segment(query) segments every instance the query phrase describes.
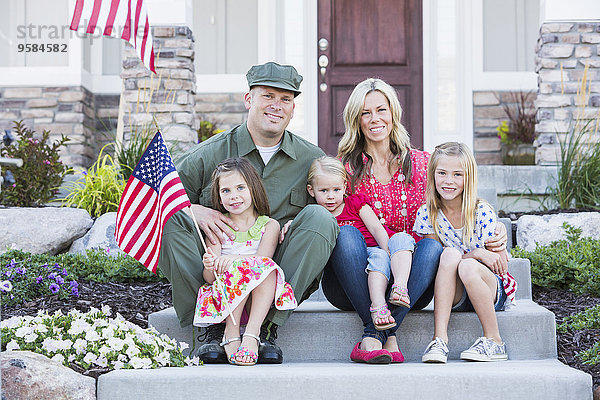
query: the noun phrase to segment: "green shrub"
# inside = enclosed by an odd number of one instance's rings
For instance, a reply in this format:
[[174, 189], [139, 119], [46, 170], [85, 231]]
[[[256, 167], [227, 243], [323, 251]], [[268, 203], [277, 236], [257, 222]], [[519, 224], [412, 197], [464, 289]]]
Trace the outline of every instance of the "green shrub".
[[[576, 314], [565, 318], [563, 322], [557, 326], [557, 331], [565, 333], [568, 330], [574, 331], [588, 329], [600, 329], [600, 305], [597, 305]], [[595, 365], [600, 363], [600, 342], [596, 342], [593, 346], [576, 354], [583, 364]]]
[[10, 306], [19, 304], [40, 297], [52, 295], [56, 295], [61, 299], [65, 299], [71, 296], [78, 296], [78, 283], [74, 274], [65, 269], [58, 263], [51, 263], [33, 260], [24, 253], [22, 257], [10, 258], [10, 255], [3, 258], [0, 264], [0, 271], [2, 279], [10, 282], [13, 289], [9, 292], [0, 291], [2, 304]]
[[108, 212], [117, 211], [120, 199], [124, 189], [125, 183], [117, 165], [115, 165], [112, 158], [107, 154], [102, 155], [102, 150], [97, 160], [87, 172], [82, 172], [82, 178], [74, 183], [70, 184], [68, 188], [70, 192], [65, 198], [63, 204], [68, 207], [73, 206], [87, 210], [91, 216], [99, 216]]
[[63, 135], [49, 146], [50, 131], [44, 130], [40, 138], [34, 137], [35, 132], [24, 126], [23, 121], [15, 122], [14, 129], [18, 138], [16, 142], [1, 149], [0, 156], [23, 159], [23, 165], [18, 168], [10, 168], [15, 180], [14, 185], [3, 188], [0, 194], [0, 204], [21, 207], [41, 206], [50, 201], [57, 193], [63, 181], [63, 177], [68, 173], [68, 169], [59, 159], [59, 150], [70, 140]]
[[148, 145], [156, 133], [156, 129], [151, 124], [137, 129], [137, 127], [131, 135], [126, 145], [122, 144], [118, 144], [116, 140], [115, 141], [116, 154], [115, 155], [117, 161], [120, 167], [120, 172], [123, 177], [124, 181], [128, 180], [133, 170], [141, 158]]
[[8, 263], [13, 259], [18, 261], [23, 260], [29, 260], [29, 263], [42, 265], [44, 264], [53, 265], [57, 263], [61, 265], [78, 280], [101, 282], [124, 282], [145, 281], [149, 282], [162, 280], [165, 276], [160, 273], [156, 275], [149, 271], [140, 263], [130, 256], [121, 254], [117, 256], [111, 256], [104, 250], [95, 249], [88, 250], [86, 255], [65, 253], [59, 254], [54, 256], [45, 254], [32, 254], [18, 250], [11, 250], [0, 255], [0, 264], [4, 265]]
[[511, 254], [515, 257], [528, 258], [531, 262], [531, 270], [532, 282], [537, 286], [570, 290], [578, 294], [588, 293], [595, 296], [600, 296], [600, 256], [600, 240], [580, 237], [581, 231], [565, 223], [563, 225], [566, 231], [568, 239], [556, 241], [547, 246], [536, 246], [536, 250], [531, 252], [518, 248], [512, 249]]

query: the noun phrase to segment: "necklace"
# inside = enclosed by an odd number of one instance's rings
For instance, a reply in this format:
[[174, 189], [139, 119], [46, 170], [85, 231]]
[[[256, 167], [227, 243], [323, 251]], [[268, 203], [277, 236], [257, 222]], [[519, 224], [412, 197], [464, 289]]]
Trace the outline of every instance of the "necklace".
[[[399, 159], [397, 159], [398, 165], [398, 169], [396, 178], [393, 175], [391, 180], [387, 185], [383, 185], [376, 181], [372, 168], [371, 166], [370, 174], [367, 180], [368, 185], [364, 185], [370, 193], [370, 197], [374, 199], [373, 205], [375, 208], [375, 212], [382, 224], [389, 222], [390, 216], [384, 213], [384, 202], [390, 212], [394, 209], [394, 205], [392, 203], [392, 194], [395, 188], [399, 187], [400, 191], [400, 198], [401, 202], [400, 206], [401, 224], [403, 232], [407, 232], [407, 205], [406, 182], [406, 178], [403, 172]], [[382, 189], [385, 189], [385, 193], [378, 193], [376, 189], [376, 182], [378, 183]]]

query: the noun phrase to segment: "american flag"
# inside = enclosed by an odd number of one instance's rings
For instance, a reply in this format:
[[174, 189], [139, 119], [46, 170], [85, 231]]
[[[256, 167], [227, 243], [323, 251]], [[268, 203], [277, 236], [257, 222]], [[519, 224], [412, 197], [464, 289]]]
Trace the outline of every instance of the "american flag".
[[155, 274], [159, 258], [161, 242], [163, 228], [167, 220], [176, 212], [191, 205], [160, 132], [157, 132], [132, 173], [128, 181], [120, 201], [116, 221], [115, 235], [117, 243], [122, 250], [139, 261]]
[[130, 43], [136, 50], [137, 54], [147, 68], [155, 73], [153, 41], [146, 8], [143, 0], [77, 0], [75, 7], [70, 29], [77, 31], [82, 20], [87, 24], [86, 33], [93, 34], [98, 27], [103, 35], [120, 38]]

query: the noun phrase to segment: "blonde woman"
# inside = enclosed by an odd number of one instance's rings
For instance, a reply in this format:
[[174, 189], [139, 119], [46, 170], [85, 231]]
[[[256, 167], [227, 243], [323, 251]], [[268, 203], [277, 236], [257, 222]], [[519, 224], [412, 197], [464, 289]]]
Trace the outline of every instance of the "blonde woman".
[[448, 354], [448, 334], [447, 329], [451, 311], [476, 311], [483, 328], [483, 336], [477, 339], [471, 347], [461, 353], [460, 359], [475, 361], [499, 361], [508, 359], [505, 346], [501, 338], [495, 313], [515, 302], [516, 282], [507, 271], [507, 251], [493, 252], [485, 249], [485, 240], [493, 236], [497, 221], [497, 217], [490, 205], [477, 197], [477, 166], [470, 149], [463, 143], [449, 142], [437, 146], [431, 157], [428, 168], [427, 203], [419, 209], [413, 230], [420, 235], [437, 240], [445, 247], [442, 253], [435, 282], [434, 311], [434, 339], [427, 347], [422, 358], [422, 362], [446, 363]]
[[[440, 243], [430, 238], [421, 238], [412, 231], [417, 211], [425, 202], [429, 154], [411, 147], [409, 135], [401, 123], [402, 111], [395, 90], [381, 79], [369, 78], [355, 87], [344, 109], [345, 132], [338, 147], [338, 154], [351, 176], [347, 190], [348, 194], [363, 193], [368, 197], [379, 220], [395, 232], [405, 232], [412, 235], [416, 242], [407, 288], [410, 295], [411, 309], [421, 309], [429, 303], [433, 296], [433, 284], [442, 247]], [[396, 331], [409, 310], [404, 307], [390, 307], [391, 315], [386, 321], [390, 323], [395, 322], [396, 326], [383, 331], [376, 330], [369, 311], [370, 303], [368, 283], [364, 271], [367, 261], [366, 243], [357, 228], [341, 226], [336, 245], [323, 275], [323, 290], [329, 301], [338, 308], [346, 310], [356, 310], [364, 323], [364, 332], [361, 340], [352, 351], [351, 359], [357, 362], [377, 363], [392, 362], [402, 362], [404, 358], [396, 342]], [[503, 249], [506, 242], [505, 230], [500, 229], [500, 235], [496, 236], [488, 246]], [[392, 304], [402, 296], [397, 286], [391, 286], [387, 303]], [[381, 357], [382, 352], [390, 353], [388, 357]]]

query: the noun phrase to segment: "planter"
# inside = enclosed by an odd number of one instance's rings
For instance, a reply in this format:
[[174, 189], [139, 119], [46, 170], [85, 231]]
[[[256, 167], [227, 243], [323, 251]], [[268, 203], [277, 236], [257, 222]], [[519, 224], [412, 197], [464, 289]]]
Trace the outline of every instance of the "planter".
[[501, 144], [501, 153], [504, 166], [505, 165], [535, 165], [535, 159], [536, 147], [532, 144]]

